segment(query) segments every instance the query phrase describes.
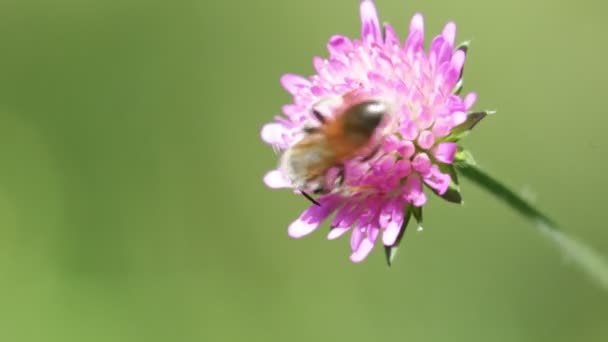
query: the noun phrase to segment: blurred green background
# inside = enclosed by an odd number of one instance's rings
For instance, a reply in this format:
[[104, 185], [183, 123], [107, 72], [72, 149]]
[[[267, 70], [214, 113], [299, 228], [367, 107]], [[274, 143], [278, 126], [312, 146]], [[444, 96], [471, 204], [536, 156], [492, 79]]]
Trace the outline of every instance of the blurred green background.
[[[325, 242], [326, 225], [310, 237], [298, 241], [287, 238], [286, 227], [308, 204], [288, 191], [272, 191], [264, 187], [260, 178], [277, 163], [273, 151], [259, 140], [259, 131], [290, 99], [277, 80], [284, 72], [311, 74], [313, 55], [324, 55], [327, 38], [336, 33], [359, 35], [358, 2], [354, 0], [264, 1], [2, 0], [0, 8], [0, 341], [605, 341], [608, 336], [608, 296], [517, 215], [469, 183], [464, 182], [464, 208], [433, 200], [426, 211], [424, 232], [408, 231], [395, 266], [388, 270], [379, 248], [363, 264], [350, 264], [348, 239]], [[605, 200], [608, 144], [605, 138], [608, 69], [606, 63], [607, 4], [596, 1], [493, 1], [471, 0], [448, 1], [376, 0], [382, 20], [391, 21], [404, 38], [410, 18], [416, 10], [425, 14], [427, 40], [452, 19], [459, 25], [458, 40], [473, 39], [466, 69], [465, 90], [479, 92], [478, 109], [497, 109], [499, 114], [484, 121], [466, 142], [482, 166], [526, 194], [578, 238], [608, 255]]]

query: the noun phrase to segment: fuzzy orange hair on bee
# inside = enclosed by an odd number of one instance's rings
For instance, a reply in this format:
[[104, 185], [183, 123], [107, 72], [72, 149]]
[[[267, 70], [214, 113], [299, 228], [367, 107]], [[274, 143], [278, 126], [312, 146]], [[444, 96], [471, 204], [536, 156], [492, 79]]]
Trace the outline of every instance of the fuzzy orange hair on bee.
[[306, 126], [303, 131], [303, 137], [284, 152], [280, 159], [279, 168], [282, 172], [291, 182], [294, 187], [302, 191], [305, 196], [312, 200], [305, 192], [309, 191], [315, 193], [327, 193], [333, 185], [327, 184], [326, 179], [329, 170], [335, 167], [339, 169], [338, 179], [343, 180], [345, 175], [343, 163], [359, 156], [365, 159], [372, 157], [377, 151], [377, 146], [366, 156], [360, 156], [370, 146], [376, 131], [388, 113], [388, 106], [382, 101], [357, 96], [351, 92], [342, 97], [342, 104], [335, 109], [332, 116], [324, 116], [314, 105], [311, 111], [312, 116], [320, 124], [313, 126]]

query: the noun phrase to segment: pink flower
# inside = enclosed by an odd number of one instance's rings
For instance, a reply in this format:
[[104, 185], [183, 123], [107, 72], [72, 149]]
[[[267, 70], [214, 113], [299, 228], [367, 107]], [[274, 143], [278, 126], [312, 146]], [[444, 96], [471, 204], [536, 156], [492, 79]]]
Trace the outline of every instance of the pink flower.
[[[293, 102], [283, 107], [284, 114], [262, 128], [261, 138], [277, 150], [287, 150], [301, 139], [307, 127], [317, 121], [312, 113], [312, 107], [329, 99], [340, 99], [349, 92], [360, 91], [371, 98], [379, 99], [391, 109], [389, 121], [378, 128], [381, 132], [378, 152], [368, 159], [355, 158], [344, 163], [344, 180], [323, 194], [288, 227], [288, 234], [295, 238], [307, 235], [334, 214], [328, 238], [334, 239], [351, 230], [351, 261], [358, 262], [364, 260], [380, 237], [391, 259], [409, 220], [412, 215], [421, 223], [421, 208], [428, 201], [424, 185], [434, 193], [453, 202], [461, 202], [453, 167], [458, 149], [458, 139], [470, 130], [486, 113], [469, 113], [477, 98], [474, 92], [461, 98], [462, 74], [468, 44], [455, 48], [456, 25], [450, 21], [431, 42], [427, 51], [424, 47], [424, 27], [422, 14], [415, 14], [411, 20], [408, 37], [403, 43], [389, 24], [381, 28], [374, 3], [370, 0], [362, 0], [360, 6], [362, 39], [353, 39], [337, 35], [330, 38], [328, 45], [329, 55], [327, 59], [315, 57], [313, 61], [317, 74], [307, 77], [287, 73], [281, 79], [282, 86], [293, 96]], [[296, 186], [280, 168], [269, 172], [263, 180], [271, 188], [293, 188], [297, 191], [306, 189]], [[331, 117], [333, 107], [329, 106], [324, 114]], [[335, 180], [337, 172], [335, 168], [329, 171]]]

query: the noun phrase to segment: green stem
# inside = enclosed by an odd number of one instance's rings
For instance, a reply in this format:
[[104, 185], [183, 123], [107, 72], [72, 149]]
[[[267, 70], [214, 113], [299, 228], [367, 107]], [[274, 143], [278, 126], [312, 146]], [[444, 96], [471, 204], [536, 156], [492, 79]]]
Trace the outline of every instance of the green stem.
[[608, 291], [608, 263], [604, 257], [594, 251], [589, 247], [582, 243], [568, 236], [562, 231], [554, 221], [527, 202], [522, 197], [494, 178], [476, 166], [465, 162], [458, 162], [456, 165], [458, 173], [492, 194], [520, 214], [532, 222], [539, 232], [555, 243], [561, 251], [565, 253], [569, 259], [575, 263], [601, 286]]

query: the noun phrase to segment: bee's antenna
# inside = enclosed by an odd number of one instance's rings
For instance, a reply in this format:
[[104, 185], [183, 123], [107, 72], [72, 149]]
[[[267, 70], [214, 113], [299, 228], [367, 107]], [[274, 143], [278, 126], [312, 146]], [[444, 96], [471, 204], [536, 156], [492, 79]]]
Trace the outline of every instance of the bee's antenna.
[[318, 206], [322, 206], [321, 205], [318, 201], [317, 202], [314, 198], [304, 191], [300, 190], [301, 194], [310, 201], [314, 204]]

